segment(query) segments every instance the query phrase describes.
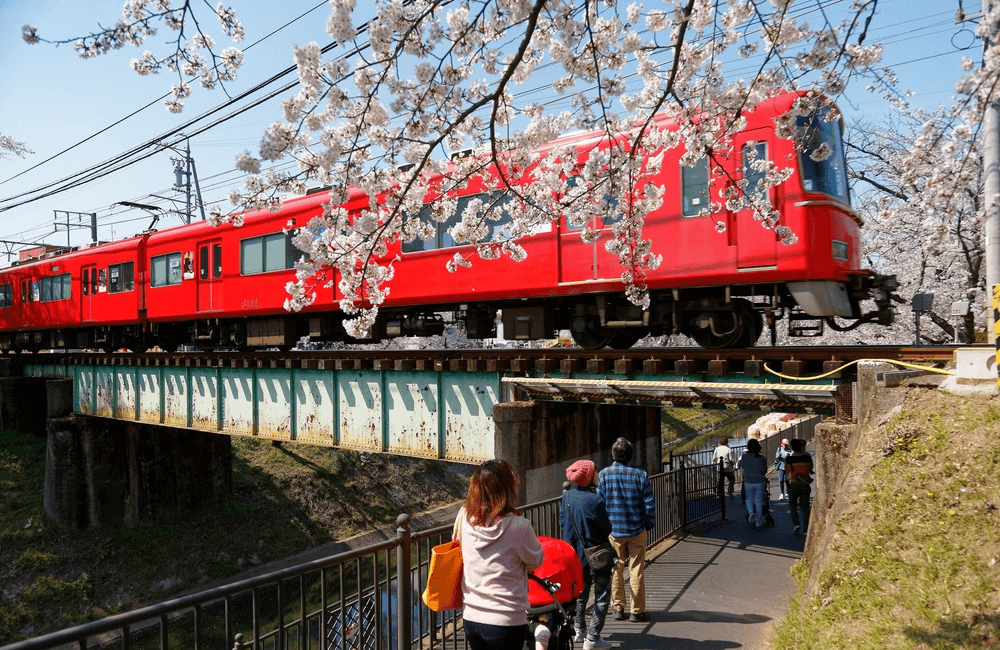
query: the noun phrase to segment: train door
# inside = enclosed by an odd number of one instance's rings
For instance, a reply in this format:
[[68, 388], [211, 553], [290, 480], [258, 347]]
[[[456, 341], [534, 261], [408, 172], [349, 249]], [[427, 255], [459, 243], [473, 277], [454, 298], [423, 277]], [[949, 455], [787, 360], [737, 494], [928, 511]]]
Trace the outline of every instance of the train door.
[[97, 290], [98, 280], [98, 272], [96, 264], [82, 267], [81, 288], [80, 294], [82, 303], [81, 308], [81, 319], [84, 321], [91, 321], [95, 320], [95, 312], [93, 302]]
[[197, 269], [196, 273], [197, 293], [197, 309], [200, 312], [223, 310], [222, 293], [222, 246], [221, 239], [199, 242], [197, 249]]
[[617, 256], [607, 252], [605, 245], [613, 237], [612, 226], [615, 220], [604, 220], [599, 217], [592, 218], [591, 225], [596, 231], [598, 236], [593, 243], [585, 242], [581, 237], [583, 226], [571, 226], [565, 216], [560, 221], [559, 243], [560, 283], [586, 282], [604, 280], [620, 280], [622, 272], [621, 264]]
[[[759, 210], [746, 208], [736, 213], [735, 222], [738, 270], [743, 272], [772, 270], [777, 268], [777, 252], [778, 238], [773, 229], [764, 226]], [[734, 140], [734, 149], [740, 153], [735, 163], [740, 166], [735, 177], [747, 180], [746, 193], [751, 196], [759, 184], [764, 181], [765, 169], [761, 166], [756, 166], [755, 162], [773, 160], [774, 145], [773, 140], [773, 132], [767, 129], [756, 129], [738, 134]], [[780, 194], [783, 190], [780, 185], [768, 191], [768, 196], [775, 207], [780, 205]], [[766, 210], [770, 208], [765, 204], [761, 209]]]

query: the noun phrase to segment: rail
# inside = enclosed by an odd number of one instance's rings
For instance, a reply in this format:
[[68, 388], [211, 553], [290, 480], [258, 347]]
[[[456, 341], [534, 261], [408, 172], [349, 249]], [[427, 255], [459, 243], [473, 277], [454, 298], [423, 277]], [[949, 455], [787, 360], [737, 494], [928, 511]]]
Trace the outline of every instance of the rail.
[[[431, 548], [451, 538], [451, 524], [417, 532], [409, 531], [410, 516], [403, 514], [397, 518], [396, 537], [380, 543], [113, 616], [5, 646], [1, 650], [42, 650], [71, 647], [81, 650], [129, 650], [133, 648], [241, 650], [425, 650], [465, 648], [458, 612], [431, 613], [419, 598], [426, 580]], [[716, 469], [711, 465], [682, 465], [651, 477], [657, 508], [657, 522], [648, 539], [651, 547], [692, 523], [722, 511], [723, 503]], [[561, 496], [522, 507], [538, 535], [562, 538], [559, 517]]]

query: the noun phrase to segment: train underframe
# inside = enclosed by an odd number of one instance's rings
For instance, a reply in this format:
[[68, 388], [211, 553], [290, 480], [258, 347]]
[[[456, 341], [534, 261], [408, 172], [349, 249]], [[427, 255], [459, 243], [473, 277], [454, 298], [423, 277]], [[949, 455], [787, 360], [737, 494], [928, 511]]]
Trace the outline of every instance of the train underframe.
[[[679, 289], [651, 293], [649, 307], [644, 310], [628, 302], [621, 293], [580, 295], [512, 301], [432, 305], [417, 309], [383, 308], [367, 340], [348, 339], [343, 327], [343, 314], [337, 312], [234, 319], [212, 318], [146, 325], [100, 326], [0, 334], [0, 351], [5, 353], [34, 352], [44, 349], [146, 350], [154, 347], [173, 352], [185, 346], [201, 349], [293, 349], [304, 337], [315, 343], [334, 341], [366, 343], [403, 336], [427, 337], [442, 334], [448, 322], [461, 322], [469, 339], [496, 338], [498, 313], [502, 314], [503, 335], [506, 340], [523, 341], [554, 338], [562, 330], [568, 330], [576, 344], [585, 349], [629, 348], [646, 335], [685, 334], [704, 348], [745, 348], [754, 346], [765, 331], [770, 330], [773, 342], [776, 323], [785, 318], [791, 336], [818, 336], [824, 332], [824, 322], [837, 329], [853, 328], [864, 322], [892, 323], [893, 313], [890, 302], [895, 283], [893, 276], [859, 276], [849, 285], [838, 282], [829, 306], [830, 283], [802, 283]], [[862, 315], [859, 303], [869, 298], [874, 298], [877, 310]], [[848, 326], [838, 326], [825, 310], [854, 322]]]

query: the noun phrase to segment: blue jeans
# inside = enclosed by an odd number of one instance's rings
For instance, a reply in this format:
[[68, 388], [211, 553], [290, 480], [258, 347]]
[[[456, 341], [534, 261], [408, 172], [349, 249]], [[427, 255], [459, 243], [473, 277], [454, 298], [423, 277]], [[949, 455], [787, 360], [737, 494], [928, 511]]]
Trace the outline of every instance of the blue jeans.
[[471, 650], [522, 650], [529, 633], [529, 628], [527, 624], [519, 626], [498, 626], [464, 620], [464, 629], [468, 645]]
[[779, 493], [781, 494], [788, 495], [788, 484], [786, 472], [783, 468], [778, 470], [779, 484]]
[[758, 521], [758, 525], [762, 524], [761, 520], [763, 512], [765, 483], [745, 483], [746, 503], [748, 514], [753, 515]]

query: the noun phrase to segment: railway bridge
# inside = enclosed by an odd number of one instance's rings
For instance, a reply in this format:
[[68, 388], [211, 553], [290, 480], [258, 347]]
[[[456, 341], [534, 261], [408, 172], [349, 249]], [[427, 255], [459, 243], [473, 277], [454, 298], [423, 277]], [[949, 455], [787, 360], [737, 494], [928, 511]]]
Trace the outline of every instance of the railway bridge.
[[[602, 465], [610, 463], [610, 446], [619, 435], [636, 443], [636, 460], [652, 473], [661, 471], [660, 408], [675, 405], [837, 414], [840, 419], [853, 418], [853, 359], [870, 356], [929, 359], [929, 349], [770, 348], [722, 353], [697, 349], [646, 349], [592, 351], [560, 349], [356, 351], [331, 353], [43, 354], [22, 357], [9, 374], [49, 380], [48, 462], [45, 494], [46, 510], [61, 525], [75, 530], [99, 523], [148, 520], [171, 515], [193, 504], [227, 499], [231, 485], [230, 435], [317, 445], [469, 463], [500, 457], [510, 460], [523, 477], [521, 503], [558, 495], [565, 466], [583, 457]], [[794, 381], [812, 375], [824, 375], [823, 380]]]

